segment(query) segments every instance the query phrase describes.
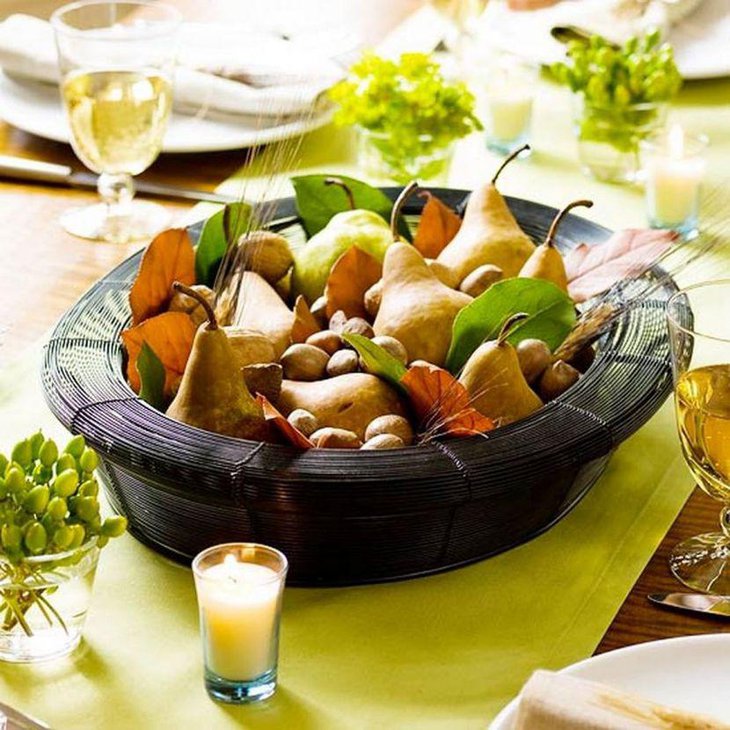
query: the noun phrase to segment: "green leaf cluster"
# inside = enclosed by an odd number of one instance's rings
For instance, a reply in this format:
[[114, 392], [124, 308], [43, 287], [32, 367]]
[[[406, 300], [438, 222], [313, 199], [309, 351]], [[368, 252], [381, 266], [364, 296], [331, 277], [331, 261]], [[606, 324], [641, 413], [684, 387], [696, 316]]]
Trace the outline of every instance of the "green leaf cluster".
[[637, 104], [667, 102], [676, 96], [682, 84], [682, 79], [674, 60], [673, 50], [670, 44], [661, 42], [661, 36], [657, 30], [643, 36], [630, 38], [623, 46], [617, 48], [601, 36], [592, 36], [589, 42], [572, 41], [568, 46], [567, 61], [554, 64], [552, 70], [554, 77], [574, 92], [584, 94], [585, 105], [618, 110]]
[[344, 341], [355, 349], [369, 372], [380, 377], [400, 391], [405, 394], [405, 390], [401, 380], [407, 371], [406, 366], [381, 347], [368, 338], [358, 334], [343, 334]]
[[357, 125], [382, 136], [378, 141], [378, 148], [390, 167], [397, 170], [408, 167], [408, 162], [438, 150], [482, 127], [475, 113], [475, 98], [464, 83], [445, 79], [438, 64], [426, 53], [403, 53], [398, 60], [384, 59], [372, 53], [367, 53], [351, 67], [348, 77], [330, 89], [330, 97], [338, 106], [334, 121], [341, 125]]
[[459, 372], [473, 352], [485, 341], [496, 339], [505, 320], [520, 311], [529, 315], [512, 329], [507, 339], [513, 346], [526, 338], [537, 338], [547, 343], [551, 350], [555, 350], [563, 341], [571, 329], [576, 319], [575, 307], [569, 296], [553, 283], [541, 279], [523, 278], [510, 278], [493, 285], [459, 312], [453, 324], [452, 339], [446, 362], [446, 369], [455, 374]]
[[206, 220], [197, 245], [195, 258], [196, 278], [197, 283], [212, 286], [219, 266], [230, 245], [237, 242], [238, 238], [249, 229], [251, 221], [251, 206], [241, 201], [229, 204]]

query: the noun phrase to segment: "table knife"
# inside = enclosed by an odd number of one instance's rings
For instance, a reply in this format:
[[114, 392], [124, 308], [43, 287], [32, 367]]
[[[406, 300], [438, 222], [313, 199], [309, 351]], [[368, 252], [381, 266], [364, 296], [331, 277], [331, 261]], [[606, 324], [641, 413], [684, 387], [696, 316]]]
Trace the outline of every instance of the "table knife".
[[[4, 155], [0, 155], [0, 177], [61, 185], [66, 185], [71, 187], [97, 189], [97, 175], [81, 171], [74, 171], [70, 166]], [[224, 204], [238, 201], [233, 197], [213, 192], [182, 188], [135, 179], [135, 188], [137, 192], [151, 196], [196, 201], [203, 201]]]
[[8, 730], [51, 730], [50, 726], [43, 722], [25, 714], [5, 704], [0, 702], [0, 713], [4, 714], [8, 722]]
[[652, 602], [665, 607], [722, 618], [730, 619], [730, 596], [717, 596], [695, 593], [657, 593], [648, 595], [648, 599]]

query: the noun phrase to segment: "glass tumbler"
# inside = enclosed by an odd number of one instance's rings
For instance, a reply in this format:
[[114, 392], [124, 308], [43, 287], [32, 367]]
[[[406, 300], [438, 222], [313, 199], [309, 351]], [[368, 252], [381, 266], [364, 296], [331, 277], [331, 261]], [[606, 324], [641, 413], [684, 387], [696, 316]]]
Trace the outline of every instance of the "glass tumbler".
[[230, 703], [245, 703], [269, 698], [276, 690], [280, 617], [283, 591], [288, 565], [286, 557], [276, 549], [255, 543], [230, 543], [212, 547], [200, 553], [192, 563], [198, 600], [204, 659], [206, 689], [213, 699]]
[[720, 530], [690, 538], [676, 546], [670, 556], [670, 566], [673, 573], [682, 583], [694, 590], [725, 595], [730, 593], [730, 320], [727, 316], [727, 303], [730, 299], [730, 280], [718, 280], [695, 285], [675, 294], [668, 303], [667, 314], [672, 353], [676, 417], [683, 456], [696, 482], [707, 494], [721, 503]]
[[72, 148], [85, 166], [99, 174], [98, 191], [103, 203], [70, 210], [61, 217], [61, 224], [69, 233], [88, 239], [121, 242], [151, 237], [169, 222], [169, 215], [162, 206], [146, 202], [133, 201], [134, 190], [132, 177], [146, 170], [160, 153], [172, 103], [172, 79], [176, 36], [181, 17], [176, 10], [156, 2], [103, 2], [75, 2], [56, 10], [51, 19], [55, 33], [61, 77], [60, 87], [69, 126]]

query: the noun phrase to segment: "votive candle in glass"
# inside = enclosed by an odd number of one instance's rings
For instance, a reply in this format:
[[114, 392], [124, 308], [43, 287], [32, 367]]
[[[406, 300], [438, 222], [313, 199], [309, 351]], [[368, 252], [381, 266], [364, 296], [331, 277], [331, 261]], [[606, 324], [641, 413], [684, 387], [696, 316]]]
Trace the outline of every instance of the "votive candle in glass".
[[529, 141], [532, 122], [532, 111], [537, 85], [537, 68], [521, 59], [508, 55], [502, 55], [485, 66], [484, 71], [479, 73], [482, 77], [477, 83], [477, 93], [479, 116], [485, 127], [485, 137], [487, 148], [500, 154], [508, 154]]
[[673, 125], [668, 132], [653, 136], [640, 143], [648, 220], [652, 228], [672, 229], [690, 238], [698, 232], [701, 185], [705, 174], [706, 164], [704, 154], [708, 139], [702, 135], [690, 136], [678, 125]]
[[214, 699], [231, 703], [244, 703], [269, 698], [276, 690], [280, 616], [283, 591], [288, 565], [286, 557], [276, 549], [253, 543], [230, 543], [212, 547], [200, 553], [192, 563], [198, 600], [205, 669], [205, 682], [208, 693]]

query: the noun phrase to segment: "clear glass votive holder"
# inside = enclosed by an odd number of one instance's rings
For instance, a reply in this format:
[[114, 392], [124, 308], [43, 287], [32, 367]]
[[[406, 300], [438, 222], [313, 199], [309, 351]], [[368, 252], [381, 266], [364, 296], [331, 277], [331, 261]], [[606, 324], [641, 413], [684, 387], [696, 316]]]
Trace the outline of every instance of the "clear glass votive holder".
[[488, 149], [498, 154], [507, 155], [530, 141], [533, 104], [536, 92], [538, 79], [538, 68], [521, 59], [506, 54], [498, 56], [485, 66], [484, 77], [475, 80], [478, 104], [478, 114], [485, 127], [485, 141]]
[[283, 591], [288, 567], [287, 558], [277, 549], [254, 543], [228, 543], [209, 548], [197, 555], [192, 564], [198, 601], [203, 648], [205, 683], [210, 698], [227, 703], [242, 704], [265, 699], [273, 695], [276, 690], [280, 617]]
[[708, 143], [707, 137], [703, 135], [686, 135], [680, 126], [675, 125], [666, 132], [653, 135], [640, 143], [642, 174], [645, 186], [645, 197], [649, 224], [652, 228], [671, 229], [690, 239], [698, 234], [699, 227], [699, 214], [702, 182], [706, 171], [705, 151]]

